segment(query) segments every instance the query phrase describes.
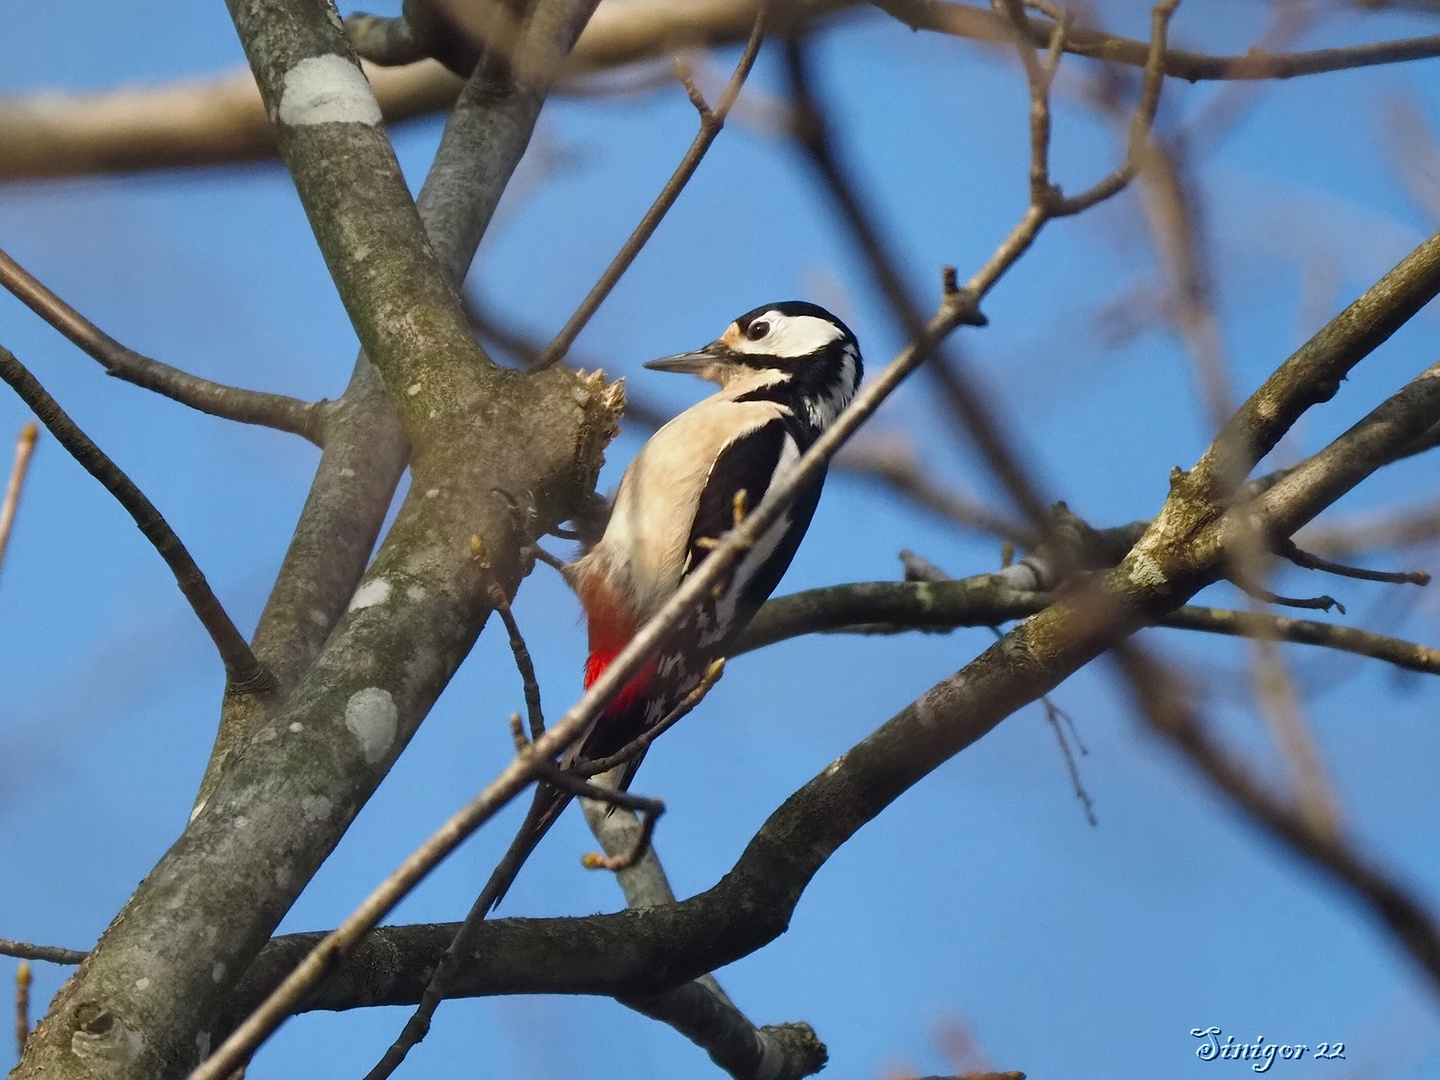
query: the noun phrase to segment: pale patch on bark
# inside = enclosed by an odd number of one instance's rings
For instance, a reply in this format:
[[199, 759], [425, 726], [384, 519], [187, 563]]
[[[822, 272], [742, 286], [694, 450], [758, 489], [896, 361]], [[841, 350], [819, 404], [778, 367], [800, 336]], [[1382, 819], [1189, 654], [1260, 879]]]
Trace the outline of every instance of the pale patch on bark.
[[335, 53], [301, 60], [285, 74], [277, 118], [282, 125], [304, 126], [328, 123], [358, 123], [373, 127], [381, 122], [381, 112], [372, 89], [360, 69], [347, 59]]
[[384, 603], [389, 597], [391, 593], [391, 584], [380, 577], [361, 584], [354, 594], [349, 606], [348, 610], [352, 612]]
[[389, 691], [376, 687], [368, 687], [353, 693], [346, 704], [344, 724], [356, 737], [368, 764], [376, 764], [385, 757], [394, 740], [398, 724], [398, 710]]

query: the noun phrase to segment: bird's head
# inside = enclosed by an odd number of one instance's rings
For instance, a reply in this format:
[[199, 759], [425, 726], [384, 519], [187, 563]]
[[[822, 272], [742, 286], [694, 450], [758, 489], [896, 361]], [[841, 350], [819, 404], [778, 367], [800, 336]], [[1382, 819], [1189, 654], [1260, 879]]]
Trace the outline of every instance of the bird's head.
[[717, 340], [699, 350], [651, 361], [644, 366], [653, 370], [692, 374], [720, 385], [723, 392], [740, 400], [771, 400], [789, 406], [800, 419], [823, 431], [852, 399], [862, 377], [862, 362], [856, 338], [840, 319], [817, 305], [801, 301], [784, 301], [760, 306], [735, 319]]

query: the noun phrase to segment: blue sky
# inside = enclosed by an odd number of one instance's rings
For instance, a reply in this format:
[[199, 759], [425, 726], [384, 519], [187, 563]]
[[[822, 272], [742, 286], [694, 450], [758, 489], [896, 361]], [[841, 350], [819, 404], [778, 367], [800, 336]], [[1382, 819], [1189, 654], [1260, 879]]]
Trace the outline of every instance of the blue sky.
[[[1236, 1077], [1246, 1064], [1195, 1059], [1194, 1026], [1275, 1042], [1346, 1042], [1346, 1061], [1276, 1063], [1288, 1080], [1440, 1077], [1435, 993], [1365, 914], [1226, 808], [1130, 715], [1106, 668], [1094, 667], [1055, 692], [1090, 751], [1079, 763], [1100, 822], [1088, 827], [1040, 710], [1025, 709], [912, 790], [836, 855], [809, 887], [784, 938], [719, 975], [757, 1023], [808, 1019], [831, 1049], [830, 1076], [869, 1080], [902, 1068], [945, 1072], [936, 1025], [960, 1017], [994, 1065], [1040, 1077]], [[161, 562], [115, 504], [50, 441], [42, 439], [0, 585], [0, 936], [86, 947], [181, 829], [214, 732], [221, 668]], [[340, 392], [356, 346], [283, 169], [265, 166], [0, 188], [0, 245], [125, 344], [212, 378], [311, 398]], [[1397, 96], [1434, 100], [1440, 61], [1294, 80], [1268, 89], [1203, 162], [1200, 184], [1233, 380], [1246, 393], [1314, 327], [1302, 308], [1333, 313], [1436, 227], [1396, 178], [1379, 122]], [[1126, 195], [1080, 219], [1055, 223], [985, 304], [991, 325], [957, 342], [1018, 433], [1047, 488], [1096, 525], [1152, 515], [1174, 464], [1189, 465], [1208, 440], [1187, 356], [1161, 328], [1109, 345], [1096, 327], [1101, 305], [1133, 306], [1158, 273], [1134, 196]], [[857, 332], [872, 371], [901, 345], [835, 219], [791, 148], [740, 120], [728, 127], [669, 218], [575, 347], [646, 394], [680, 408], [705, 393], [700, 383], [640, 371], [641, 361], [711, 340], [737, 312], [794, 295], [834, 305]], [[986, 647], [988, 630], [950, 635], [796, 640], [738, 661], [707, 703], [652, 751], [637, 787], [668, 802], [656, 841], [678, 893], [708, 888], [782, 798], [900, 707]], [[942, 263], [973, 272], [1024, 210], [1025, 94], [1010, 59], [874, 18], [834, 31], [817, 50], [817, 76], [840, 116], [844, 145], [924, 297], [934, 296]], [[10, 298], [0, 296], [0, 336], [168, 515], [243, 628], [253, 627], [318, 456], [298, 438], [213, 421], [113, 381]], [[483, 246], [471, 283], [513, 321], [539, 332], [557, 329], [637, 220], [693, 136], [694, 112], [677, 88], [626, 101], [556, 100], [546, 107], [524, 176]], [[1436, 689], [1421, 679], [1295, 646], [1287, 650], [1350, 831], [1439, 911]], [[504, 762], [520, 689], [501, 636], [487, 632], [397, 767], [284, 923], [287, 930], [330, 926]], [[406, 1069], [428, 1077], [717, 1076], [682, 1037], [605, 999], [542, 998], [450, 1002]], [[102, 87], [206, 73], [243, 59], [221, 4], [56, 1], [8, 12], [0, 50], [0, 92]], [[856, 480], [835, 475], [782, 590], [898, 576], [897, 550], [911, 547], [959, 576], [996, 567], [999, 544], [962, 535]], [[392, 1010], [296, 1018], [256, 1057], [251, 1078], [362, 1075], [405, 1019]], [[1313, 451], [1435, 358], [1440, 325], [1429, 309], [1362, 365], [1335, 400], [1306, 417], [1276, 459]], [[615, 883], [577, 865], [593, 843], [573, 812], [553, 832], [506, 899], [507, 914], [587, 913], [621, 903]], [[552, 713], [578, 692], [584, 644], [576, 603], [552, 573], [541, 567], [516, 602]], [[1197, 663], [1218, 726], [1278, 776], [1259, 718], [1246, 709], [1245, 651], [1234, 644], [1154, 631], [1149, 643]], [[883, 410], [876, 426], [903, 435], [947, 482], [986, 494], [993, 486], [941, 424], [927, 384], [915, 381]], [[453, 919], [465, 910], [519, 818], [511, 812], [464, 847], [400, 907], [395, 920]], [[1352, 623], [1436, 644], [1440, 610], [1427, 594], [1288, 575], [1286, 588], [1339, 595]], [[1054, 171], [1069, 191], [1103, 174], [1117, 153], [1110, 131], [1079, 106], [1062, 75]], [[1264, 5], [1217, 0], [1180, 8], [1176, 42], [1221, 52], [1246, 49], [1267, 19]], [[1432, 32], [1432, 20], [1326, 10], [1305, 47]], [[1338, 508], [1356, 512], [1434, 495], [1434, 462], [1420, 460], [1375, 478]], [[439, 134], [436, 121], [393, 133], [404, 168], [417, 186]], [[1161, 115], [1170, 127], [1204, 110], [1216, 88], [1174, 84]], [[639, 442], [627, 432], [612, 447], [604, 483], [613, 485]], [[1106, 6], [1108, 25], [1142, 35], [1144, 7]], [[39, 964], [36, 1001], [48, 1000], [65, 972]], [[757, 91], [783, 86], [768, 52], [752, 79]], [[18, 429], [25, 411], [0, 396], [0, 436]], [[533, 159], [559, 151], [567, 166], [549, 173]], [[1403, 559], [1436, 571], [1434, 549]]]

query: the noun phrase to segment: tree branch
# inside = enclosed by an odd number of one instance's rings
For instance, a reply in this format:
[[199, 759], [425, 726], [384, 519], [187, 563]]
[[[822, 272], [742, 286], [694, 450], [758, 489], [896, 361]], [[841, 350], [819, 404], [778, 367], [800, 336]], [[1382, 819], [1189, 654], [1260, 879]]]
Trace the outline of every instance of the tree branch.
[[[1307, 408], [1332, 398], [1349, 371], [1440, 292], [1440, 236], [1439, 232], [1417, 248], [1289, 357], [1232, 417], [1185, 480], [1213, 500], [1224, 502]], [[1393, 454], [1402, 449], [1391, 445], [1387, 451]]]
[[[1275, 80], [1440, 57], [1440, 34], [1327, 49], [1286, 53], [1268, 53], [1257, 49], [1234, 56], [1212, 55], [1168, 48], [1163, 59], [1163, 75], [1192, 82], [1215, 80]], [[980, 7], [943, 0], [871, 0], [877, 6], [913, 29], [929, 30], [983, 42], [1004, 43], [1014, 39], [1008, 20]], [[1140, 68], [1147, 66], [1150, 45], [1146, 42], [1113, 35], [1101, 30], [1082, 27], [1068, 30], [1062, 48], [1068, 54]], [[1045, 48], [1052, 39], [1055, 25], [1050, 19], [1027, 19], [1026, 38], [1035, 48]]]
[[[765, 603], [732, 650], [733, 657], [808, 633], [892, 634], [915, 631], [946, 632], [957, 628], [994, 626], [1034, 615], [1054, 601], [1054, 595], [1017, 589], [999, 574], [988, 574], [936, 582], [873, 582], [832, 586], [782, 596]], [[1382, 660], [1401, 668], [1440, 675], [1440, 650], [1355, 628], [1264, 613], [1184, 605], [1151, 625], [1234, 636], [1309, 644]]]
[[[710, 973], [691, 982], [649, 998], [621, 998], [623, 1004], [674, 1028], [707, 1051], [713, 1062], [736, 1080], [794, 1080], [814, 1073], [824, 1066], [828, 1054], [808, 1024], [800, 1023], [756, 1028], [732, 1002]], [[665, 873], [652, 846], [637, 864], [615, 873], [630, 909], [676, 902]], [[602, 804], [582, 799], [581, 805], [590, 828], [608, 855], [617, 856], [634, 849], [642, 825], [633, 813], [612, 810]]]
[[1386, 926], [1431, 980], [1432, 987], [1440, 991], [1440, 929], [1419, 901], [1344, 841], [1309, 821], [1300, 807], [1274, 795], [1242, 763], [1232, 757], [1212, 737], [1188, 705], [1188, 692], [1174, 675], [1141, 650], [1129, 644], [1115, 651], [1115, 661], [1126, 679], [1138, 710], [1151, 728], [1174, 744], [1228, 799], [1281, 842], [1353, 894]]
[[143, 492], [90, 440], [12, 353], [0, 346], [0, 378], [10, 385], [56, 439], [123, 507], [171, 570], [182, 592], [214, 643], [225, 667], [227, 695], [271, 695], [276, 687], [272, 676], [255, 658], [243, 636], [239, 633], [185, 546]]
[[296, 434], [317, 445], [323, 445], [327, 402], [306, 402], [286, 396], [237, 388], [201, 378], [133, 351], [107, 335], [20, 266], [5, 252], [0, 250], [0, 283], [55, 329], [99, 363], [109, 375], [157, 393], [202, 412], [242, 423], [259, 425]]
[[581, 331], [644, 247], [698, 168], [706, 153], [719, 134], [753, 66], [764, 39], [766, 19], [762, 3], [744, 52], [713, 110], [707, 105], [682, 61], [676, 57], [677, 72], [699, 114], [700, 128], [686, 154], [630, 236], [564, 326], [531, 366], [529, 370], [542, 370], [564, 357]]
[[[1152, 8], [1152, 38], [1148, 47], [1142, 95], [1133, 117], [1124, 161], [1108, 176], [1081, 194], [1066, 199], [1050, 179], [1049, 153], [1050, 131], [1049, 94], [1068, 27], [1060, 23], [1051, 28], [1047, 58], [1041, 64], [1026, 41], [1015, 41], [1027, 74], [1031, 101], [1030, 205], [1026, 213], [990, 258], [959, 292], [976, 305], [1029, 247], [1049, 219], [1076, 214], [1116, 194], [1134, 176], [1149, 138], [1163, 82], [1161, 66], [1165, 53], [1169, 20], [1179, 0], [1162, 0]], [[826, 113], [811, 85], [802, 41], [792, 36], [786, 53], [796, 120], [791, 133], [809, 159], [866, 260], [878, 288], [905, 334], [913, 335], [921, 317], [894, 257], [834, 146]], [[1049, 506], [983, 394], [940, 349], [930, 364], [954, 416], [1036, 533], [1043, 534], [1049, 523]], [[1019, 22], [1006, 31], [1011, 40], [1028, 25], [1017, 3], [1011, 16]]]
[[[248, 72], [242, 70], [155, 87], [0, 99], [0, 181], [213, 165], [274, 158], [274, 135]], [[711, 0], [703, 6], [674, 0], [621, 0], [604, 5], [578, 45], [567, 78], [647, 60], [683, 49], [743, 42], [758, 8], [751, 0]], [[1186, 80], [1287, 78], [1440, 56], [1440, 35], [1306, 52], [1217, 56], [1168, 49], [1164, 73]], [[366, 65], [387, 123], [392, 124], [450, 108], [463, 83], [434, 60], [397, 68]], [[1011, 39], [1005, 21], [982, 8], [939, 0], [882, 0], [876, 5], [911, 27], [997, 44]], [[1067, 34], [1066, 52], [1143, 68], [1148, 43], [1079, 28]], [[859, 6], [849, 0], [800, 0], [787, 6], [798, 27]], [[1030, 20], [1030, 36], [1042, 48], [1050, 37], [1046, 20]]]
[[[16, 1077], [73, 1077], [80, 1068], [106, 1080], [185, 1074], [207, 1046], [214, 1019], [238, 978], [399, 754], [473, 643], [490, 611], [467, 540], [481, 533], [507, 592], [519, 582], [519, 548], [568, 516], [590, 491], [618, 411], [614, 388], [558, 370], [527, 379], [487, 364], [470, 334], [444, 271], [489, 216], [472, 205], [499, 189], [522, 148], [547, 87], [544, 77], [520, 87], [515, 70], [497, 107], [463, 122], [489, 130], [495, 141], [442, 152], [482, 158], [485, 168], [443, 178], [467, 197], [427, 240], [365, 85], [327, 5], [317, 0], [237, 2], [238, 19], [280, 123], [282, 144], [320, 243], [370, 359], [395, 390], [414, 439], [413, 487], [349, 607], [292, 689], [218, 774], [201, 811], [147, 876], [31, 1040]], [[541, 0], [527, 26], [549, 55], [573, 42], [591, 9], [585, 0]], [[495, 491], [523, 493], [527, 514], [515, 516]], [[142, 996], [136, 989], [137, 964], [151, 981]]]
[[62, 965], [79, 965], [88, 954], [82, 951], [52, 946], [38, 945], [5, 939], [0, 939], [0, 954], [27, 960], [37, 960]]
[[0, 566], [2, 566], [29, 466], [38, 435], [38, 427], [34, 421], [28, 421], [21, 427], [17, 440], [12, 468], [0, 506]]

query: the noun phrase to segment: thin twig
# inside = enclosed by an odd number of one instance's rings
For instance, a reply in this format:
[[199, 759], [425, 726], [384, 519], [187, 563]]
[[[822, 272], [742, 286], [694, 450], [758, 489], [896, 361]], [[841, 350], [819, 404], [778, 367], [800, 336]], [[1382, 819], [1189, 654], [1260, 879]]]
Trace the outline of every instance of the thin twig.
[[1328, 780], [1316, 741], [1305, 719], [1294, 683], [1287, 670], [1276, 641], [1259, 636], [1253, 640], [1253, 682], [1260, 711], [1270, 729], [1277, 747], [1288, 764], [1297, 808], [1313, 830], [1332, 838], [1339, 835], [1341, 818], [1338, 802]]
[[968, 309], [952, 294], [947, 294], [922, 334], [870, 381], [784, 476], [772, 484], [755, 510], [721, 542], [634, 637], [586, 692], [546, 733], [514, 758], [487, 787], [423, 843], [288, 975], [258, 1008], [237, 1027], [211, 1057], [191, 1073], [190, 1080], [223, 1080], [278, 1027], [316, 983], [453, 849], [539, 775], [548, 762], [581, 736], [591, 722], [658, 648], [675, 626], [705, 597], [743, 551], [747, 550], [826, 466], [837, 450], [948, 334], [964, 321]]
[[[732, 657], [808, 633], [897, 633], [917, 631], [945, 632], [964, 627], [984, 627], [1032, 616], [1053, 603], [1053, 596], [1007, 586], [997, 575], [983, 574], [971, 578], [899, 582], [862, 582], [810, 590], [779, 597], [767, 602], [732, 649]], [[1266, 613], [1187, 605], [1163, 617], [1156, 626], [1241, 637], [1269, 637], [1378, 659], [1403, 669], [1440, 675], [1440, 649], [1345, 626]]]
[[[1092, 827], [1098, 827], [1098, 820], [1095, 813], [1093, 800], [1086, 789], [1080, 776], [1078, 764], [1062, 726], [1062, 720], [1074, 731], [1074, 720], [1054, 703], [1048, 695], [1042, 695], [1041, 702], [1048, 722], [1052, 729], [1062, 753], [1074, 794], [1083, 807], [1088, 824]], [[1082, 754], [1086, 752], [1083, 746], [1076, 741]]]
[[1336, 563], [1301, 549], [1288, 539], [1277, 546], [1277, 553], [1298, 566], [1349, 578], [1394, 584], [1413, 584], [1422, 586], [1430, 584], [1431, 575], [1424, 571], [1391, 572], [1377, 571]]
[[[1163, 82], [1163, 65], [1169, 21], [1179, 0], [1162, 0], [1152, 10], [1152, 39], [1148, 47], [1142, 96], [1135, 111], [1124, 161], [1108, 176], [1079, 195], [1066, 199], [1049, 178], [1049, 88], [1067, 27], [1062, 19], [1047, 36], [1048, 53], [1042, 63], [1022, 44], [1031, 97], [1031, 202], [1025, 214], [983, 266], [961, 288], [952, 274], [945, 282], [945, 293], [964, 309], [968, 322], [984, 324], [978, 303], [1032, 243], [1048, 220], [1081, 212], [1118, 192], [1132, 179], [1149, 138]], [[841, 162], [829, 133], [829, 125], [809, 79], [803, 42], [792, 36], [786, 44], [795, 121], [791, 132], [809, 158], [848, 225], [897, 321], [911, 337], [920, 321], [919, 309], [911, 298], [897, 263]], [[938, 349], [931, 366], [942, 387], [945, 399], [989, 465], [1038, 534], [1049, 525], [1049, 503], [1039, 491], [983, 396]], [[1020, 25], [1011, 27], [1009, 34], [1028, 33], [1029, 23], [1020, 12]]]
[[22, 961], [15, 970], [15, 1022], [14, 1030], [16, 1045], [17, 1060], [23, 1058], [30, 1031], [30, 990], [32, 979], [32, 972], [28, 962]]
[[1257, 613], [1191, 605], [1186, 605], [1169, 614], [1158, 625], [1172, 628], [1248, 637], [1272, 636], [1278, 640], [1318, 646], [1381, 660], [1403, 669], [1440, 675], [1440, 649], [1350, 627], [1265, 613]]
[[1327, 595], [1315, 597], [1289, 597], [1274, 593], [1232, 568], [1228, 579], [1247, 596], [1263, 603], [1300, 609], [1329, 611], [1334, 608], [1342, 615], [1346, 614], [1346, 609], [1339, 601]]
[[739, 62], [715, 107], [709, 108], [694, 83], [690, 72], [677, 57], [676, 64], [677, 73], [699, 115], [699, 131], [677, 168], [625, 243], [565, 325], [531, 366], [532, 372], [552, 365], [564, 356], [579, 334], [648, 241], [694, 174], [709, 148], [719, 134], [753, 66], [764, 38], [767, 11], [761, 3], [749, 39]]
[[472, 557], [485, 575], [487, 595], [493, 608], [500, 617], [506, 629], [515, 663], [522, 678], [523, 690], [530, 727], [531, 739], [537, 739], [544, 734], [545, 726], [537, 678], [532, 658], [514, 615], [507, 597], [485, 555], [483, 540], [478, 535], [471, 538]]
[[[1163, 75], [1192, 82], [1214, 80], [1278, 80], [1378, 65], [1406, 62], [1440, 56], [1440, 35], [1295, 52], [1276, 52], [1254, 49], [1239, 55], [1216, 55], [1168, 49], [1164, 57]], [[949, 0], [874, 0], [875, 5], [909, 26], [986, 42], [1002, 42], [1012, 37], [1004, 18], [978, 7]], [[1149, 46], [1145, 41], [1113, 35], [1099, 29], [1081, 27], [1067, 35], [1063, 51], [1073, 55], [1142, 68], [1148, 64]], [[1044, 49], [1052, 36], [1052, 21], [1032, 20], [1026, 34], [1033, 46]]]
[[644, 752], [654, 740], [681, 720], [700, 703], [723, 674], [726, 661], [722, 658], [711, 662], [700, 683], [658, 723], [648, 729], [614, 754], [600, 759], [579, 761], [567, 771], [573, 776], [582, 777], [597, 776], [635, 759]]
[[0, 938], [0, 954], [27, 960], [37, 960], [62, 965], [79, 965], [89, 953], [84, 951], [74, 950], [53, 946], [40, 945]]
[[30, 461], [38, 436], [38, 427], [34, 421], [28, 421], [21, 427], [17, 440], [13, 464], [3, 501], [0, 505], [0, 566], [3, 566], [4, 558]]
[[247, 642], [234, 625], [185, 546], [143, 492], [83, 432], [12, 353], [0, 346], [0, 378], [10, 385], [60, 443], [120, 503], [171, 569], [179, 586], [219, 651], [227, 675], [227, 694], [261, 694], [271, 692], [275, 681], [251, 652]]
[[1440, 987], [1440, 928], [1416, 898], [1339, 837], [1316, 830], [1299, 809], [1273, 794], [1244, 764], [1226, 751], [1192, 710], [1185, 688], [1175, 674], [1132, 643], [1123, 643], [1112, 652], [1132, 691], [1138, 710], [1151, 728], [1167, 738], [1232, 802], [1279, 840], [1353, 894], [1395, 935], [1436, 987]]
[[109, 375], [157, 393], [202, 412], [243, 423], [259, 425], [299, 435], [317, 445], [323, 445], [328, 402], [308, 402], [282, 395], [242, 389], [200, 378], [129, 349], [106, 334], [30, 274], [5, 252], [0, 250], [0, 284], [104, 368]]
[[[1093, 800], [1084, 786], [1075, 757], [1061, 722], [1067, 723], [1071, 731], [1075, 732], [1075, 724], [1072, 717], [1056, 705], [1048, 694], [1041, 694], [1040, 701], [1047, 721], [1057, 741], [1075, 796], [1082, 806], [1088, 824], [1093, 828], [1098, 826]], [[999, 642], [1005, 636], [996, 625], [989, 628]], [[1076, 741], [1082, 754], [1089, 754], [1076, 735]]]

